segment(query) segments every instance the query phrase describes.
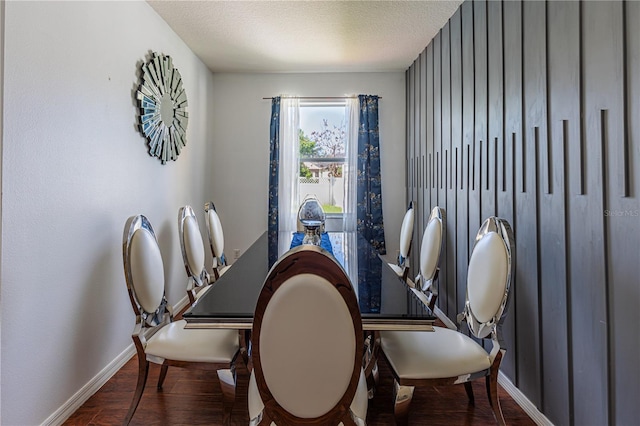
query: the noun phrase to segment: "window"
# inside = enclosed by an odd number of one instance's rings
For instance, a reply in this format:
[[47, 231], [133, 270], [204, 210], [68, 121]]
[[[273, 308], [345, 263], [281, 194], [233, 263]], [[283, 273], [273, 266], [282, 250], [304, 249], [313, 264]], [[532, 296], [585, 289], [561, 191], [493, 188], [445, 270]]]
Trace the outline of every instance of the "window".
[[299, 123], [299, 155], [298, 204], [299, 206], [307, 194], [313, 194], [318, 198], [324, 210], [328, 217], [341, 217], [345, 211], [345, 189], [344, 174], [347, 151], [347, 128], [346, 103], [342, 101], [323, 102], [319, 101], [306, 101], [300, 103]]

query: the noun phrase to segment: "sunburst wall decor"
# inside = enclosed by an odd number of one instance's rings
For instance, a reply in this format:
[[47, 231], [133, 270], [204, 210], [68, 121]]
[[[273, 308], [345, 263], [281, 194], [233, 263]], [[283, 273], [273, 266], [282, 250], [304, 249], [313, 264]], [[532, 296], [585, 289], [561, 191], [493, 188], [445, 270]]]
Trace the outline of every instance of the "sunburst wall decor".
[[159, 158], [163, 165], [168, 160], [176, 160], [182, 149], [186, 144], [186, 130], [188, 122], [188, 114], [186, 110], [188, 104], [180, 73], [173, 65], [171, 57], [153, 52], [150, 60], [141, 66], [142, 74], [142, 81], [137, 92], [137, 96], [139, 108], [139, 121], [140, 131], [148, 140], [149, 155]]

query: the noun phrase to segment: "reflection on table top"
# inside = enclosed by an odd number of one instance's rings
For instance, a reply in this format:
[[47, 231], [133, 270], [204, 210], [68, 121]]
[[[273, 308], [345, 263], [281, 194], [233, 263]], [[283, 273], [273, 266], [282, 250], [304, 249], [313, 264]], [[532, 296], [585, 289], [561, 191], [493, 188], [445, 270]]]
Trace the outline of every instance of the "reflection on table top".
[[[350, 278], [358, 296], [364, 330], [431, 330], [436, 316], [410, 291], [408, 287], [379, 256], [367, 241], [354, 232], [329, 233], [333, 249], [333, 254], [342, 265]], [[267, 233], [265, 232], [254, 243], [213, 285], [211, 289], [198, 300], [197, 304], [183, 315], [188, 328], [218, 328], [251, 329], [254, 311], [261, 288], [269, 270]]]

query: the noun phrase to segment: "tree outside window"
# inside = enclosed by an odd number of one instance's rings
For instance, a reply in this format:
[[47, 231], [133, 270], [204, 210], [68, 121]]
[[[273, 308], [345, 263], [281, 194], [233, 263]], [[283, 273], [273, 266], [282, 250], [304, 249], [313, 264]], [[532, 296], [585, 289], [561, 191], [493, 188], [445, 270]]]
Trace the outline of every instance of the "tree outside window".
[[326, 214], [342, 214], [344, 206], [344, 198], [343, 167], [346, 160], [346, 130], [345, 109], [344, 105], [336, 106], [335, 103], [324, 107], [316, 105], [305, 108], [303, 104], [300, 109], [301, 119], [301, 127], [299, 131], [300, 153], [300, 163], [299, 196], [301, 201], [308, 194], [317, 195]]

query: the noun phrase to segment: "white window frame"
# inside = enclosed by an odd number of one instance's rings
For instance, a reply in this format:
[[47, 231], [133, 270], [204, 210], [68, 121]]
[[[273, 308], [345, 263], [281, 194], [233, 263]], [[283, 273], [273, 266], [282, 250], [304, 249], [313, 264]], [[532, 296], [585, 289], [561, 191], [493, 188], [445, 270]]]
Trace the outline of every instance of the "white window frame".
[[[344, 156], [340, 157], [306, 157], [298, 156], [298, 162], [339, 163], [343, 164], [343, 171], [347, 164], [348, 160], [347, 153], [349, 148], [347, 145], [349, 144], [348, 113], [347, 104], [346, 100], [301, 100], [299, 105], [301, 117], [304, 108], [344, 108], [343, 121], [345, 128], [345, 139]], [[342, 224], [344, 216], [347, 213], [346, 196], [345, 192], [343, 204], [343, 211], [339, 213], [326, 213], [327, 220], [325, 226], [326, 231], [335, 231], [342, 230], [344, 224]], [[306, 194], [299, 193], [299, 198], [303, 198]]]

